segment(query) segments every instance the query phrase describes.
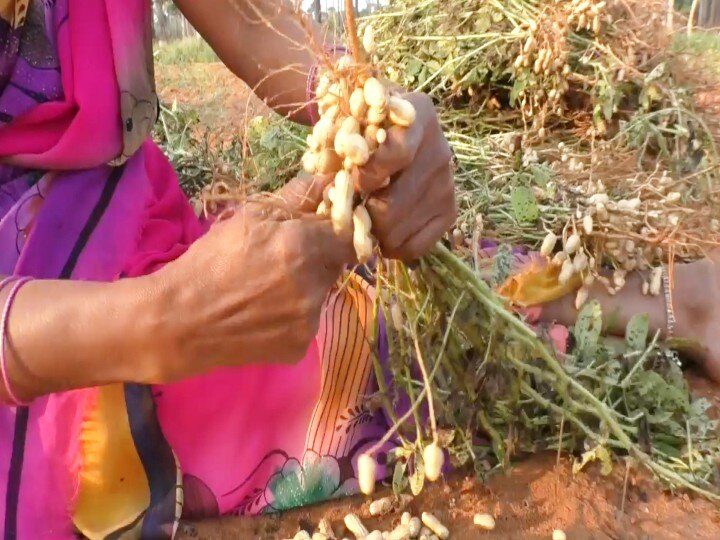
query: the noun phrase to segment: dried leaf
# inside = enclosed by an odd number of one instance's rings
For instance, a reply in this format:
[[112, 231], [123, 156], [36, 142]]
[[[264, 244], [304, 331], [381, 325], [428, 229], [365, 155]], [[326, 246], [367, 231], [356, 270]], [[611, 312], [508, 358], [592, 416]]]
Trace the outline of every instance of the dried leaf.
[[601, 445], [599, 445], [594, 448], [583, 453], [580, 461], [575, 461], [573, 465], [573, 474], [579, 473], [587, 464], [598, 460], [601, 464], [601, 475], [606, 476], [612, 472], [613, 465], [611, 456], [607, 448]]
[[413, 495], [417, 496], [423, 489], [425, 477], [425, 468], [422, 453], [418, 448], [414, 453], [413, 472], [410, 478], [410, 488]]

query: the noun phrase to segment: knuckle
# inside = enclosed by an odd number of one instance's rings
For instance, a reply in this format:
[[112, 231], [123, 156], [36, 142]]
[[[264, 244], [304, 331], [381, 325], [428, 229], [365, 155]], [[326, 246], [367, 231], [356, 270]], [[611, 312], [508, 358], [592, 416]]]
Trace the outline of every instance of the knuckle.
[[367, 201], [366, 206], [372, 222], [373, 228], [373, 232], [379, 232], [386, 227], [384, 227], [388, 213], [389, 203], [384, 197], [372, 197]]
[[301, 261], [303, 250], [302, 251], [303, 236], [297, 227], [290, 227], [284, 231], [280, 240], [277, 244], [277, 249], [279, 250], [281, 262], [287, 266], [293, 267]]

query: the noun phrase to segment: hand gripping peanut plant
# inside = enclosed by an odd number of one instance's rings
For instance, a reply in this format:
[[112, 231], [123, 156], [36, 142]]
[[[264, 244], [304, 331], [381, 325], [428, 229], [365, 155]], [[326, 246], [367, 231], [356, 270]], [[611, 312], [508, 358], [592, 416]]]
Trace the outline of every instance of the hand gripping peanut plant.
[[[415, 111], [411, 103], [392, 92], [376, 76], [378, 71], [362, 61], [358, 41], [356, 37], [350, 39], [352, 55], [342, 57], [333, 65], [329, 65], [320, 73], [315, 93], [319, 108], [320, 118], [307, 138], [308, 149], [302, 159], [304, 171], [313, 174], [317, 173], [334, 175], [333, 183], [317, 210], [318, 215], [330, 217], [336, 232], [352, 228], [354, 245], [359, 262], [366, 263], [373, 254], [373, 240], [370, 233], [372, 226], [371, 219], [362, 201], [362, 195], [356, 188], [359, 167], [366, 164], [372, 154], [387, 138], [387, 129], [393, 126], [408, 127], [415, 121]], [[369, 30], [363, 37], [363, 44], [366, 54], [374, 53], [374, 38]], [[352, 20], [352, 2], [349, 2], [349, 16]]]

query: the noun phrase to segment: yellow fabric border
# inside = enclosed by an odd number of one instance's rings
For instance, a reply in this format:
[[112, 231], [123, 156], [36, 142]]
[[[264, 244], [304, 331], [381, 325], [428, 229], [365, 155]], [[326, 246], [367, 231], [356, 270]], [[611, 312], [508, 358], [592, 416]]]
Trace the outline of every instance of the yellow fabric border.
[[79, 495], [74, 511], [73, 522], [80, 532], [91, 540], [99, 540], [137, 520], [148, 507], [150, 502], [150, 492], [143, 466], [134, 444], [127, 415], [123, 384], [118, 384], [99, 388], [97, 402], [87, 410], [80, 434], [82, 464], [79, 476]]

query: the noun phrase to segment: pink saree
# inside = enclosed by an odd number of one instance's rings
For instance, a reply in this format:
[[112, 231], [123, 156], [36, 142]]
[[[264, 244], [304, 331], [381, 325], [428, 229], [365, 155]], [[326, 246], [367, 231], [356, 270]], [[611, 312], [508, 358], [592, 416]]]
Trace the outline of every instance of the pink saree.
[[[225, 514], [253, 514], [289, 508], [356, 492], [355, 465], [357, 456], [388, 429], [385, 416], [364, 407], [364, 396], [375, 391], [369, 337], [372, 327], [372, 285], [357, 276], [345, 290], [330, 293], [317, 337], [301, 362], [293, 366], [251, 366], [227, 370], [171, 385], [152, 387], [129, 384], [54, 394], [19, 409], [0, 405], [0, 530], [4, 539], [126, 538], [172, 538], [180, 517], [210, 517]], [[32, 277], [108, 281], [150, 273], [181, 255], [204, 230], [181, 190], [170, 163], [148, 137], [158, 112], [152, 72], [150, 0], [0, 0], [0, 273]]]

